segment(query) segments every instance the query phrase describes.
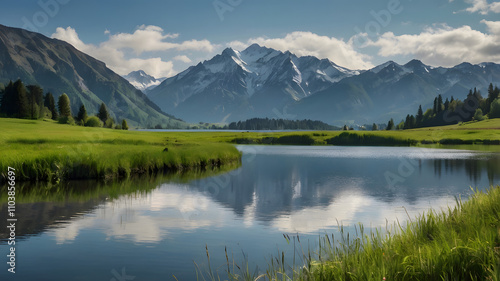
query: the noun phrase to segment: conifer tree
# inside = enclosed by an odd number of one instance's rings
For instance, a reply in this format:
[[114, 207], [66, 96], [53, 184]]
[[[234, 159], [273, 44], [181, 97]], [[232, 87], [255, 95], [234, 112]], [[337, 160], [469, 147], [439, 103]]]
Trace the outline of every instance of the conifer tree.
[[27, 95], [26, 91], [26, 87], [24, 85], [21, 80], [17, 80], [14, 84], [14, 98], [13, 102], [14, 112], [13, 117], [20, 118], [28, 118], [29, 116], [29, 107]]
[[50, 92], [45, 95], [44, 102], [45, 107], [47, 107], [51, 113], [52, 115], [52, 120], [57, 120], [59, 116], [58, 115], [58, 111], [56, 110], [55, 101], [53, 96]]
[[69, 97], [66, 94], [62, 94], [59, 98], [58, 103], [59, 112], [61, 117], [70, 117], [72, 116], [71, 112], [70, 103]]
[[127, 130], [129, 129], [126, 119], [124, 119], [122, 120], [122, 124], [121, 126], [122, 130]]
[[76, 119], [79, 123], [80, 122], [84, 124], [87, 121], [88, 117], [86, 109], [84, 105], [82, 104], [77, 115]]
[[28, 91], [28, 92], [29, 114], [31, 119], [38, 119], [43, 111], [44, 107], [44, 103], [43, 90], [42, 88], [36, 85], [29, 85], [28, 87], [27, 85]]
[[104, 103], [103, 102], [100, 106], [99, 111], [97, 117], [101, 120], [104, 124], [109, 117], [110, 117], [106, 107]]

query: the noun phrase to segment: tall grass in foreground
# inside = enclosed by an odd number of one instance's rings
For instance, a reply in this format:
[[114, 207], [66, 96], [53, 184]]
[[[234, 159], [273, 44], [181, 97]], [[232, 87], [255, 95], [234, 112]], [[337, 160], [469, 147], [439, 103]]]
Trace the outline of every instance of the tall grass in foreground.
[[[315, 252], [307, 251], [301, 253], [303, 265], [299, 267], [294, 265], [286, 265], [284, 252], [272, 259], [266, 272], [259, 275], [253, 273], [243, 266], [238, 266], [239, 274], [231, 272], [229, 266], [235, 263], [228, 260], [228, 269], [223, 278], [209, 268], [208, 278], [197, 266], [198, 280], [375, 280], [500, 280], [500, 186], [490, 188], [487, 192], [476, 191], [466, 202], [457, 197], [456, 205], [444, 211], [430, 210], [416, 218], [410, 219], [404, 228], [398, 222], [391, 228], [387, 228], [385, 232], [377, 230], [366, 233], [361, 223], [356, 229], [356, 236], [345, 232], [340, 225], [340, 237], [326, 236], [319, 240], [319, 250]], [[294, 249], [298, 250], [295, 244], [297, 240], [301, 252], [300, 237], [291, 238], [285, 235], [288, 243], [294, 242]], [[249, 264], [246, 260], [243, 264]]]

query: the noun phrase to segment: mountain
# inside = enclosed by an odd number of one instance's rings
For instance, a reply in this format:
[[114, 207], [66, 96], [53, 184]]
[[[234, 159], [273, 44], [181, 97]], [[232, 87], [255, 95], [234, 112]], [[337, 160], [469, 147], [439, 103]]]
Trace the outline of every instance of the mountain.
[[298, 57], [289, 52], [281, 52], [255, 44], [240, 52], [228, 48], [212, 59], [191, 67], [175, 76], [167, 79], [157, 87], [150, 91], [148, 96], [165, 111], [181, 116], [184, 120], [192, 122], [224, 122], [242, 120], [254, 117], [273, 117], [286, 118], [286, 116], [279, 116], [273, 115], [273, 111], [281, 110], [284, 106], [291, 104], [326, 88], [332, 84], [345, 78], [360, 73], [339, 66], [326, 59], [321, 60], [314, 57]]
[[157, 79], [154, 77], [149, 75], [142, 70], [137, 70], [139, 71], [134, 71], [123, 77], [127, 80], [137, 89], [147, 94], [148, 92], [156, 87], [162, 83], [166, 78], [161, 78]]
[[125, 79], [111, 70], [103, 63], [79, 51], [66, 42], [55, 39], [51, 39], [43, 35], [16, 28], [12, 28], [0, 25], [0, 83], [7, 84], [9, 80], [21, 79], [26, 85], [33, 84], [40, 85], [47, 92], [52, 92], [56, 98], [65, 92], [70, 97], [72, 113], [76, 114], [83, 103], [90, 114], [97, 113], [100, 103], [105, 103], [111, 116], [118, 121], [124, 118], [133, 126], [144, 126], [160, 124], [172, 127], [186, 127], [185, 123], [168, 116], [143, 93], [135, 88]]
[[298, 57], [289, 52], [282, 52], [254, 44], [241, 52], [228, 48], [211, 59], [193, 66], [173, 77], [167, 79], [148, 93], [148, 97], [163, 110], [190, 122], [229, 122], [255, 118], [313, 119], [336, 125], [348, 123], [386, 122], [390, 118], [398, 120], [410, 113], [421, 104], [425, 107], [431, 105], [435, 96], [441, 94], [445, 97], [464, 98], [470, 89], [476, 87], [486, 95], [486, 88], [490, 82], [500, 81], [500, 65], [492, 63], [484, 63], [477, 65], [464, 63], [451, 68], [433, 67], [424, 64], [418, 60], [413, 60], [404, 65], [390, 61], [368, 70], [362, 71], [352, 70], [339, 66], [327, 59], [320, 59], [310, 56]]
[[297, 115], [324, 121], [331, 124], [385, 122], [391, 118], [398, 122], [408, 114], [416, 114], [415, 110], [420, 104], [425, 108], [432, 107], [433, 100], [440, 93], [444, 99], [453, 97], [464, 99], [471, 88], [477, 88], [485, 95], [487, 95], [487, 86], [500, 80], [500, 65], [492, 63], [484, 63], [477, 65], [464, 63], [451, 68], [435, 67], [428, 66], [417, 60], [412, 60], [403, 66], [391, 61], [354, 76], [346, 78], [317, 93], [290, 106], [288, 110]]

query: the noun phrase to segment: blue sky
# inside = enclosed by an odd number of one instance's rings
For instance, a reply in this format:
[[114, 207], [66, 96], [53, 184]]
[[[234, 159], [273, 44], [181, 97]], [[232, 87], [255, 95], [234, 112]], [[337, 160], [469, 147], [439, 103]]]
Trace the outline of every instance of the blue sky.
[[424, 63], [436, 66], [452, 66], [464, 61], [475, 63], [486, 61], [500, 62], [500, 2], [485, 0], [318, 0], [311, 1], [275, 0], [204, 0], [162, 1], [116, 0], [104, 1], [86, 0], [21, 0], [11, 1], [0, 10], [0, 23], [9, 26], [22, 27], [39, 32], [47, 36], [67, 41], [79, 49], [105, 62], [110, 68], [123, 75], [133, 70], [142, 69], [155, 76], [171, 76], [191, 65], [210, 58], [229, 46], [240, 50], [254, 42], [284, 51], [289, 50], [298, 55], [315, 55], [322, 58], [328, 58], [340, 65], [353, 69], [366, 69], [389, 60], [405, 63], [413, 58], [421, 59]]

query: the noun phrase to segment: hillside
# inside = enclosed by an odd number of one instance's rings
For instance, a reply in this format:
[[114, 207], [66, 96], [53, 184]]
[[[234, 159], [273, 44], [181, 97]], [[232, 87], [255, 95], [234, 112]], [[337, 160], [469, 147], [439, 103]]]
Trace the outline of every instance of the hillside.
[[68, 43], [21, 29], [7, 27], [0, 24], [0, 83], [7, 84], [9, 80], [21, 79], [26, 85], [33, 84], [40, 85], [47, 92], [51, 91], [56, 98], [65, 92], [70, 98], [72, 111], [77, 112], [79, 107], [84, 104], [90, 114], [96, 113], [100, 104], [104, 102], [108, 107], [111, 116], [116, 119], [127, 119], [132, 126], [143, 126], [161, 124], [165, 126], [183, 128], [186, 124], [169, 116], [164, 113], [140, 91], [136, 89], [125, 79], [111, 70], [103, 63], [79, 51]]

